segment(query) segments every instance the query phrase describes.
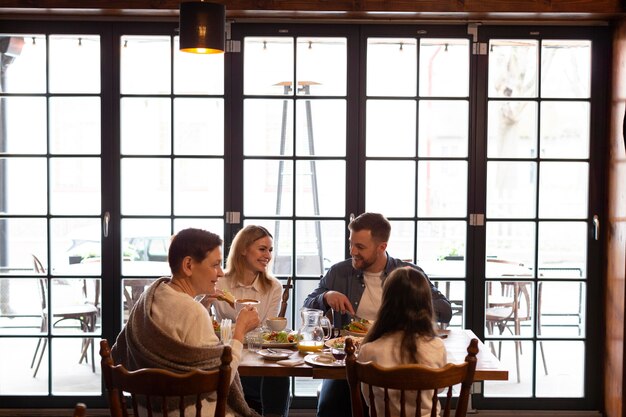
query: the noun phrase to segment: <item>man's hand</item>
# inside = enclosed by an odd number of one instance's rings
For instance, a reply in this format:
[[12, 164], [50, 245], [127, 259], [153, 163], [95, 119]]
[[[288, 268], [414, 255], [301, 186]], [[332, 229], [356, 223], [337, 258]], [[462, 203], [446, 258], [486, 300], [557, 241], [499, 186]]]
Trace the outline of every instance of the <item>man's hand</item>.
[[335, 291], [328, 291], [324, 293], [324, 300], [333, 310], [342, 314], [348, 313], [355, 316], [355, 312], [349, 299], [343, 294], [339, 292]]

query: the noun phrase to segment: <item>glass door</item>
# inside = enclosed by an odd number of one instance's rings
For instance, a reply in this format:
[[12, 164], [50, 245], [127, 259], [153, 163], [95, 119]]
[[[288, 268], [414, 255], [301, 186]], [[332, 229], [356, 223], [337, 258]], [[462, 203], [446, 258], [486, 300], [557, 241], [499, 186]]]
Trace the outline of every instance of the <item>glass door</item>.
[[574, 37], [564, 38], [560, 32], [519, 30], [519, 36], [487, 29], [482, 33], [480, 44], [486, 54], [479, 57], [478, 86], [484, 87], [485, 141], [485, 192], [485, 250], [480, 268], [484, 273], [484, 333], [486, 344], [509, 370], [509, 381], [485, 381], [483, 393], [484, 397], [592, 398], [597, 395], [590, 370], [600, 363], [595, 358], [597, 328], [586, 324], [599, 313], [587, 304], [600, 285], [599, 237], [593, 228], [601, 209], [596, 202], [601, 185], [598, 166], [597, 140], [603, 131], [594, 115], [594, 107], [603, 105], [596, 94], [602, 88], [593, 73], [602, 45], [598, 37], [580, 32]]

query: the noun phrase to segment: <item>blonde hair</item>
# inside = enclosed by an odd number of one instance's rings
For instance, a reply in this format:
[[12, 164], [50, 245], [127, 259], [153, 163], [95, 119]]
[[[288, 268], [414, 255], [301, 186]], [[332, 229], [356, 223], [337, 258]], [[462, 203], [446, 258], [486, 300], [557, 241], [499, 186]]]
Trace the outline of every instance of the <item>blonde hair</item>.
[[[225, 276], [233, 279], [239, 282], [244, 275], [246, 267], [246, 261], [243, 252], [251, 246], [256, 240], [266, 237], [273, 238], [270, 232], [263, 226], [249, 225], [240, 230], [236, 235], [232, 242], [229, 253], [227, 258]], [[271, 277], [273, 276], [266, 271], [261, 271], [258, 278], [262, 291], [265, 292], [271, 287]]]

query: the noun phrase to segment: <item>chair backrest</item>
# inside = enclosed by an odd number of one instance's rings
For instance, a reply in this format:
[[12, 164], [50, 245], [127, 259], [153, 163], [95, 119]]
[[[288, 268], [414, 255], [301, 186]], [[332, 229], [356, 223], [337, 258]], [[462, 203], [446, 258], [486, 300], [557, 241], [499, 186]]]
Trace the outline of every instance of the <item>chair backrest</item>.
[[281, 317], [285, 317], [286, 312], [287, 308], [287, 305], [290, 294], [290, 289], [294, 286], [291, 284], [292, 278], [293, 277], [289, 277], [286, 284], [283, 285], [283, 291], [281, 305], [278, 316]]
[[[416, 407], [415, 416], [421, 416], [421, 403], [422, 391], [432, 392], [432, 407], [430, 416], [434, 417], [439, 415], [438, 411], [440, 407], [442, 417], [448, 417], [450, 413], [453, 388], [456, 384], [461, 384], [461, 388], [455, 408], [455, 417], [462, 417], [466, 415], [476, 364], [476, 356], [478, 352], [478, 339], [472, 339], [467, 349], [468, 354], [463, 364], [448, 364], [441, 368], [433, 368], [417, 364], [403, 365], [387, 368], [381, 367], [372, 362], [362, 363], [357, 362], [354, 343], [351, 338], [346, 338], [346, 370], [350, 391], [353, 417], [361, 417], [367, 415], [363, 413], [361, 383], [369, 384], [368, 392], [363, 394], [369, 397], [370, 408], [369, 413], [371, 417], [377, 417], [375, 404], [384, 400], [384, 406], [386, 417], [390, 416], [390, 401], [389, 390], [398, 390], [400, 394], [400, 417], [406, 417], [406, 399], [412, 396], [415, 400]], [[378, 398], [375, 394], [374, 387], [380, 387], [384, 393], [384, 398]], [[440, 398], [438, 394], [442, 389], [446, 396]]]
[[110, 411], [112, 417], [128, 417], [128, 410], [124, 393], [129, 393], [134, 415], [138, 416], [138, 406], [143, 405], [146, 409], [147, 414], [151, 417], [154, 409], [160, 410], [165, 417], [171, 404], [175, 402], [179, 417], [185, 416], [185, 409], [191, 396], [195, 405], [196, 415], [200, 416], [202, 405], [202, 400], [207, 393], [217, 392], [215, 417], [223, 417], [226, 413], [226, 402], [230, 386], [231, 364], [232, 356], [230, 346], [225, 346], [221, 358], [221, 364], [219, 369], [208, 371], [196, 370], [185, 373], [175, 373], [167, 370], [155, 368], [145, 368], [130, 372], [121, 365], [115, 365], [111, 357], [111, 353], [107, 340], [103, 338], [100, 342], [100, 350], [102, 372], [108, 393]]

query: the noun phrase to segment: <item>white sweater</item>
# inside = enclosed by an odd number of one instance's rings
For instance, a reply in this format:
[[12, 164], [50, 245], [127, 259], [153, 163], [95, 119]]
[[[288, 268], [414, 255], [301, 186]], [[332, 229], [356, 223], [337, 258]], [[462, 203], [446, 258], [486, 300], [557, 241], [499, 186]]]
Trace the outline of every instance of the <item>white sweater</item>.
[[[168, 285], [159, 285], [156, 289], [151, 312], [153, 320], [171, 337], [191, 346], [205, 346], [219, 344], [219, 339], [213, 329], [212, 320], [207, 311], [201, 304], [188, 295], [174, 290]], [[243, 344], [239, 341], [233, 339], [230, 344], [232, 349], [231, 376], [231, 383], [234, 378], [242, 356]], [[215, 402], [204, 401], [202, 405], [202, 417], [212, 417], [215, 413]], [[195, 406], [185, 408], [185, 416], [195, 417]], [[227, 416], [233, 416], [232, 412], [227, 408]]]
[[[383, 367], [391, 367], [404, 364], [400, 360], [400, 354], [401, 332], [395, 332], [391, 334], [387, 334], [373, 342], [367, 343], [361, 346], [358, 356], [358, 362], [366, 362], [371, 361]], [[431, 340], [420, 337], [417, 341], [417, 348], [420, 354], [420, 364], [431, 367], [444, 367], [447, 362], [447, 355], [443, 342], [439, 337]], [[429, 417], [432, 404], [432, 391], [421, 391], [421, 417]], [[389, 390], [391, 415], [397, 417], [400, 413], [400, 393], [396, 390]], [[377, 415], [384, 416], [384, 389], [374, 387]], [[415, 396], [405, 393], [407, 415], [415, 415]], [[362, 384], [361, 388], [366, 404], [371, 407], [368, 396], [369, 388], [367, 384]]]

